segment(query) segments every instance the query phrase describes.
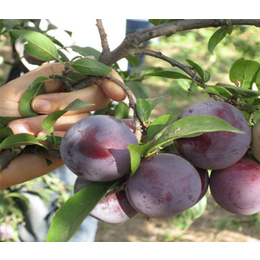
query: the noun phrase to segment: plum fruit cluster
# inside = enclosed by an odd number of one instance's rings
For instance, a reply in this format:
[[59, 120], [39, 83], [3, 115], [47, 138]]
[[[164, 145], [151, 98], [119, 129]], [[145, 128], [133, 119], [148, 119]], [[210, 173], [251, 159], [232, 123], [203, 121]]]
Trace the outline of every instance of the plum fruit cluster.
[[[204, 169], [208, 169], [212, 170], [210, 175], [209, 184], [211, 194], [217, 204], [226, 210], [235, 214], [244, 215], [251, 215], [260, 211], [260, 167], [259, 162], [260, 156], [260, 122], [256, 123], [252, 131], [241, 111], [235, 107], [227, 103], [218, 101], [207, 101], [194, 104], [185, 109], [180, 115], [179, 118], [196, 115], [209, 115], [218, 117], [224, 120], [233, 126], [245, 132], [244, 134], [240, 134], [229, 132], [213, 132], [205, 133], [197, 137], [179, 139], [175, 141], [176, 146], [181, 155], [195, 166]], [[247, 158], [246, 153], [250, 148], [255, 158]]]
[[[103, 182], [124, 179], [120, 189], [109, 190], [106, 195], [96, 206], [89, 215], [105, 222], [112, 223], [124, 222], [139, 213], [152, 218], [164, 218], [178, 215], [190, 208], [200, 201], [206, 193], [209, 187], [213, 197], [220, 206], [233, 213], [245, 215], [252, 214], [260, 211], [260, 167], [257, 161], [244, 157], [251, 146], [254, 147], [259, 157], [260, 137], [259, 125], [255, 126], [255, 145], [252, 141], [252, 131], [246, 119], [240, 110], [228, 103], [217, 101], [204, 101], [190, 106], [181, 113], [177, 120], [186, 117], [197, 115], [208, 115], [221, 118], [236, 128], [242, 130], [244, 134], [223, 131], [203, 133], [201, 136], [176, 139], [174, 143], [177, 150], [173, 152], [162, 152], [142, 158], [139, 166], [135, 173], [131, 176], [130, 154], [128, 148], [130, 144], [139, 145], [133, 132], [134, 126], [131, 120], [119, 120], [111, 116], [97, 115], [88, 117], [74, 124], [66, 133], [62, 140], [61, 147], [61, 156], [67, 167], [78, 176], [74, 186], [75, 193], [95, 182]], [[207, 170], [211, 171], [210, 177]]]

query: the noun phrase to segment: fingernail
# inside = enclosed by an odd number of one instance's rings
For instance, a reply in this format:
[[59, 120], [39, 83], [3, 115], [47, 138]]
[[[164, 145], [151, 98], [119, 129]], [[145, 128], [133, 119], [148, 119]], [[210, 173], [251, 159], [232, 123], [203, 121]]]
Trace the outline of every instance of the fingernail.
[[36, 99], [34, 102], [33, 100], [32, 107], [35, 112], [42, 113], [46, 113], [51, 111], [51, 104], [48, 100], [40, 99]]

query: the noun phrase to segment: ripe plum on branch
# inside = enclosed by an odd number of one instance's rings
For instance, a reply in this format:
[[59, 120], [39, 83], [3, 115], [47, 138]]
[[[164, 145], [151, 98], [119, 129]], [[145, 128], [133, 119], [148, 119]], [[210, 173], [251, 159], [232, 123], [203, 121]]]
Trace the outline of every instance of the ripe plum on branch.
[[251, 130], [242, 112], [235, 107], [227, 103], [220, 101], [204, 101], [202, 102], [196, 103], [188, 107], [180, 114], [178, 118], [181, 118], [198, 115], [208, 115], [218, 117], [224, 120], [234, 127], [245, 132], [245, 134], [241, 134], [229, 132], [208, 132], [196, 137], [188, 138], [183, 138], [175, 140], [176, 147], [183, 157], [190, 161], [194, 166], [205, 169], [222, 169], [231, 166], [243, 157], [249, 148], [251, 141]]

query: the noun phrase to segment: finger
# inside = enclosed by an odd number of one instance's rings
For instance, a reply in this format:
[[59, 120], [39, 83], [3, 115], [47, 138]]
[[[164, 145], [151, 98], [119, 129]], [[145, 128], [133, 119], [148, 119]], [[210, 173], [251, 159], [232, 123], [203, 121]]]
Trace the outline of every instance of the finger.
[[[18, 119], [10, 122], [8, 126], [11, 128], [14, 133], [14, 134], [25, 133], [31, 134], [35, 136], [36, 136], [40, 135], [38, 134], [43, 131], [42, 124], [43, 121], [46, 116], [35, 116], [37, 117], [32, 117], [28, 118]], [[71, 115], [65, 116], [65, 115], [59, 118], [54, 125], [54, 131], [61, 131], [66, 132], [68, 129], [70, 127], [75, 123], [80, 120], [91, 115], [90, 113], [82, 113], [80, 114]]]
[[[54, 74], [60, 74], [64, 70], [64, 66], [60, 63], [51, 63], [49, 64], [45, 64], [36, 69], [29, 72], [20, 77], [9, 82], [3, 86], [6, 90], [9, 90], [9, 92], [12, 92], [12, 99], [17, 100], [15, 101], [19, 102], [21, 97], [24, 92], [31, 84], [35, 79], [41, 76], [48, 77], [49, 77]], [[46, 88], [47, 92], [53, 91], [59, 89], [61, 83], [53, 80], [49, 80], [51, 81], [46, 81]]]
[[[110, 80], [107, 79], [97, 80], [96, 84], [101, 87], [104, 92], [109, 98], [114, 100], [117, 101], [123, 101], [126, 97], [125, 91], [118, 85], [114, 82]], [[112, 76], [123, 82], [122, 78], [120, 76], [116, 71], [112, 70], [110, 73]]]
[[80, 110], [72, 111], [68, 112], [68, 114], [83, 113], [101, 109], [107, 106], [110, 100], [108, 96], [107, 97], [101, 88], [94, 84], [87, 88], [67, 93], [64, 92], [60, 93], [52, 93], [40, 95], [34, 98], [31, 105], [33, 110], [38, 113], [43, 114], [49, 114], [55, 111], [64, 109], [68, 105], [76, 99], [80, 99], [84, 101], [95, 105]]
[[[48, 77], [51, 75], [61, 73], [64, 68], [62, 64], [58, 63], [51, 64], [47, 64], [43, 65], [35, 70], [31, 71], [20, 77], [7, 83], [0, 88], [0, 109], [3, 116], [20, 117], [21, 116], [19, 108], [21, 98], [24, 93], [35, 79], [40, 76], [44, 76]], [[54, 91], [58, 90], [62, 84], [60, 82], [56, 82], [52, 80], [48, 80], [44, 83], [46, 83], [46, 88], [47, 92]]]

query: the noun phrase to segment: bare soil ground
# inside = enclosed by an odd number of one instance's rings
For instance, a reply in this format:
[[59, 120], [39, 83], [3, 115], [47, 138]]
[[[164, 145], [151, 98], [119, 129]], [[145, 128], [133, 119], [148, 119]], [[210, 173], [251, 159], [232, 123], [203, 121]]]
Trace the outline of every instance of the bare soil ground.
[[210, 197], [209, 199], [211, 206], [205, 211], [201, 217], [194, 221], [188, 230], [182, 230], [172, 223], [171, 219], [147, 219], [144, 215], [139, 214], [127, 222], [122, 224], [108, 224], [100, 222], [99, 225], [96, 237], [96, 242], [260, 242], [260, 227], [252, 225], [253, 226], [244, 225], [242, 231], [238, 229], [239, 228], [226, 225], [223, 230], [216, 228], [216, 224], [220, 221], [234, 216], [238, 221], [244, 221], [248, 223], [249, 217], [239, 217], [224, 210], [214, 203]]

